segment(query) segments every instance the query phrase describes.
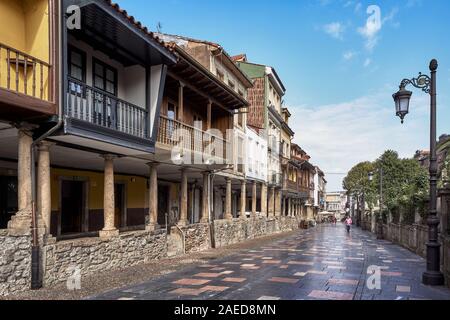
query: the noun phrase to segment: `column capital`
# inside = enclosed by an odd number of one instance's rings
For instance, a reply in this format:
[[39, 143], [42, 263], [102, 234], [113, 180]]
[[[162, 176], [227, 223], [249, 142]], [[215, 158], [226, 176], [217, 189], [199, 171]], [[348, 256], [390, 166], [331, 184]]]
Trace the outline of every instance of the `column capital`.
[[152, 168], [160, 166], [160, 163], [158, 162], [149, 162], [145, 164], [150, 168]]
[[17, 124], [16, 123], [16, 127], [19, 131], [32, 134], [32, 131], [38, 128], [40, 126], [32, 124], [25, 122], [21, 122]]
[[41, 141], [38, 145], [38, 150], [41, 151], [49, 151], [49, 150], [52, 146], [56, 145], [56, 143], [45, 140], [43, 141]]
[[106, 160], [113, 160], [119, 157], [117, 155], [109, 154], [103, 154], [99, 156], [103, 158]]

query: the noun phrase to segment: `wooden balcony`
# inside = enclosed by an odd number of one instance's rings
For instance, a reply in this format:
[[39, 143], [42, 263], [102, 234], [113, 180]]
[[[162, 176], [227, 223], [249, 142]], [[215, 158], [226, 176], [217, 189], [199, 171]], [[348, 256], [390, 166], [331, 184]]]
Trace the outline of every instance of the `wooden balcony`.
[[139, 138], [148, 139], [148, 112], [143, 108], [132, 104], [106, 92], [86, 85], [86, 84], [75, 79], [69, 78], [67, 104], [65, 110], [66, 117], [78, 120], [101, 127], [116, 131]]
[[198, 128], [189, 125], [180, 121], [171, 119], [164, 115], [160, 115], [159, 128], [157, 140], [158, 143], [170, 149], [177, 147], [184, 151], [189, 151], [193, 154], [196, 153], [212, 157], [212, 159], [223, 160], [227, 163], [227, 159], [230, 158], [227, 153], [229, 149], [229, 142], [223, 138], [204, 131]]
[[10, 118], [15, 116], [20, 117], [35, 117], [43, 114], [48, 115], [56, 114], [56, 108], [54, 103], [53, 92], [52, 68], [50, 64], [37, 58], [1, 43], [0, 44], [0, 114]]

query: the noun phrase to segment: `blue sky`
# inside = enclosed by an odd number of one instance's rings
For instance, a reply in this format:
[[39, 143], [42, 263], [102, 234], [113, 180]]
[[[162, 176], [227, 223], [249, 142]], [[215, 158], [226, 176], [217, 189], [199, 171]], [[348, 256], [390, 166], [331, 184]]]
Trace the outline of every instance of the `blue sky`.
[[[416, 76], [420, 72], [427, 72], [430, 59], [435, 58], [439, 60], [438, 79], [438, 134], [450, 133], [450, 43], [448, 35], [450, 28], [450, 0], [386, 0], [382, 1], [336, 0], [286, 0], [282, 1], [266, 0], [229, 1], [193, 0], [121, 0], [118, 4], [154, 31], [157, 23], [161, 23], [163, 32], [183, 35], [218, 42], [231, 54], [246, 53], [250, 61], [270, 65], [276, 68], [287, 89], [285, 102], [292, 112], [291, 125], [296, 132], [295, 140], [310, 153], [313, 162], [321, 167], [328, 174], [329, 190], [341, 189], [342, 175], [331, 174], [346, 172], [359, 161], [376, 159], [387, 148], [399, 151], [401, 156], [412, 156], [417, 149], [429, 149], [429, 129], [428, 96], [417, 90], [413, 90], [411, 110], [403, 127], [394, 114], [391, 95], [398, 89], [398, 84], [403, 78]], [[370, 15], [366, 11], [369, 5], [377, 5], [381, 11], [381, 24], [375, 28], [366, 27]]]

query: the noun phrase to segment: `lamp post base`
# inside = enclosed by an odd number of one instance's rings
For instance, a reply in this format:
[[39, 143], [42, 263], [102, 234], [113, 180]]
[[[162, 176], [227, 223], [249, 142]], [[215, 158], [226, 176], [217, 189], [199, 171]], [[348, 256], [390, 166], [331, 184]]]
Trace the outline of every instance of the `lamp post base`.
[[423, 277], [422, 280], [424, 285], [435, 286], [439, 286], [444, 285], [445, 279], [444, 281], [444, 276], [441, 272], [433, 271], [427, 271], [423, 273]]

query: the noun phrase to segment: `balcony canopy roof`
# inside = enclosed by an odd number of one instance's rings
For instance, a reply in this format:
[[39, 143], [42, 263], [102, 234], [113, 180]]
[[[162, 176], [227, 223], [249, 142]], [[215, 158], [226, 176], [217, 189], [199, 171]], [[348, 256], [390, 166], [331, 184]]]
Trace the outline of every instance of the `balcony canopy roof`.
[[[185, 51], [175, 43], [171, 43], [170, 46], [178, 56], [178, 60], [177, 64], [171, 66], [168, 73], [169, 77], [182, 82], [185, 86], [189, 87], [196, 97], [189, 97], [193, 100], [198, 99], [207, 101], [208, 100], [230, 111], [242, 108], [248, 107], [249, 103], [244, 97], [240, 96], [237, 92], [230, 88]], [[168, 78], [167, 85], [169, 86], [171, 82]]]
[[137, 64], [152, 66], [162, 64], [170, 65], [176, 62], [176, 58], [171, 49], [166, 46], [163, 42], [139, 22], [130, 16], [116, 5], [107, 0], [64, 0], [63, 12], [71, 5], [78, 5], [81, 9], [81, 29], [69, 30], [72, 35], [90, 44], [95, 48], [104, 52], [114, 59], [120, 62], [126, 66]]

